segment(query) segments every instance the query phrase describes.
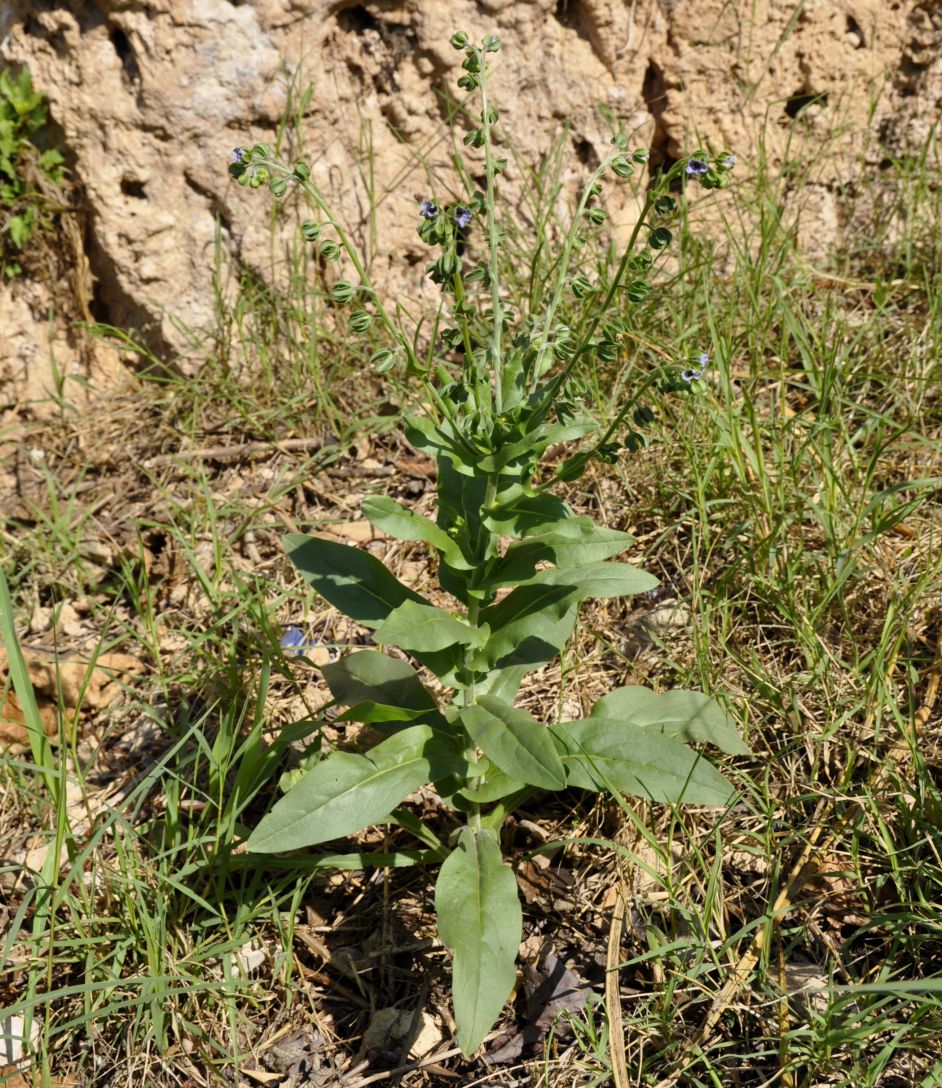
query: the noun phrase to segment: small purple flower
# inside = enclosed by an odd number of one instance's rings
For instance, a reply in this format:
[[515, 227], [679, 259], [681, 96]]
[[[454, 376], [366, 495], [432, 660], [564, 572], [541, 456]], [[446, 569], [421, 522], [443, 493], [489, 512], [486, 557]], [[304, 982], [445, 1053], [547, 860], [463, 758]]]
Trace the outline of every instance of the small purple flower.
[[425, 200], [421, 202], [419, 209], [421, 216], [427, 219], [433, 219], [439, 214], [439, 209], [437, 205], [430, 200]]
[[737, 158], [735, 154], [729, 153], [723, 159], [719, 160], [718, 165], [726, 169], [732, 169], [735, 165], [737, 161]]
[[708, 164], [703, 160], [695, 158], [690, 158], [687, 163], [685, 169], [687, 174], [699, 176], [708, 172], [709, 168]]
[[709, 362], [709, 352], [702, 352], [697, 359], [698, 364], [702, 367], [706, 367]]
[[244, 148], [238, 147], [231, 152], [231, 163], [234, 164], [240, 165], [244, 164], [246, 152]]
[[470, 210], [460, 206], [456, 206], [454, 210], [454, 219], [458, 226], [463, 229], [469, 225], [472, 219], [472, 214]]
[[702, 370], [698, 369], [685, 369], [681, 374], [682, 381], [691, 382], [701, 379], [702, 375]]

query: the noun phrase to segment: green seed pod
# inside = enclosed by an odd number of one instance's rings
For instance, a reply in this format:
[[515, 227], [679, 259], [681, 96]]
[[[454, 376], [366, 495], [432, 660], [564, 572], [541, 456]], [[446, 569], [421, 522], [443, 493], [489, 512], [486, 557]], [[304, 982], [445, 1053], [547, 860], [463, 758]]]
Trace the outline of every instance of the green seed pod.
[[369, 330], [373, 320], [372, 315], [364, 310], [357, 310], [350, 315], [349, 322], [350, 328], [356, 333], [362, 334]]
[[639, 406], [633, 414], [634, 422], [639, 426], [643, 426], [651, 423], [655, 418], [655, 412], [648, 406]]
[[467, 33], [463, 31], [458, 31], [453, 34], [450, 40], [451, 45], [457, 50], [461, 50], [465, 48], [468, 43], [469, 38]]
[[672, 232], [666, 228], [662, 227], [658, 227], [653, 230], [650, 235], [648, 241], [649, 246], [653, 249], [658, 250], [665, 248], [672, 242], [673, 236]]
[[486, 53], [495, 53], [499, 51], [501, 47], [501, 41], [497, 36], [489, 35], [483, 40], [483, 47]]
[[611, 144], [622, 150], [627, 150], [627, 137], [623, 134], [619, 133], [612, 136], [611, 140]]
[[490, 125], [498, 122], [499, 118], [499, 111], [493, 107], [488, 107], [486, 118], [483, 110], [480, 115], [482, 122], [486, 119]]
[[623, 156], [613, 162], [612, 167], [614, 173], [619, 177], [623, 179], [630, 177], [634, 171], [634, 167], [627, 158]]
[[483, 146], [485, 142], [485, 137], [482, 130], [471, 130], [465, 135], [463, 140], [464, 144], [478, 148]]
[[660, 214], [666, 215], [675, 213], [677, 207], [677, 203], [674, 197], [667, 195], [660, 195], [654, 202], [654, 210]]
[[637, 303], [643, 302], [650, 290], [650, 284], [643, 280], [634, 280], [625, 287], [626, 294], [632, 302]]
[[324, 259], [332, 261], [339, 258], [341, 250], [337, 242], [328, 239], [321, 242], [319, 249], [320, 254]]
[[603, 209], [596, 207], [591, 207], [586, 210], [585, 214], [587, 219], [592, 223], [596, 225], [599, 225], [607, 219], [607, 214]]
[[369, 361], [370, 365], [375, 368], [377, 373], [384, 373], [391, 369], [396, 363], [396, 357], [395, 353], [387, 349], [380, 349], [371, 355]]
[[601, 339], [596, 348], [596, 355], [601, 361], [608, 362], [613, 362], [617, 360], [619, 351], [617, 343], [607, 339]]
[[476, 90], [478, 86], [478, 80], [474, 75], [467, 74], [458, 78], [457, 85], [461, 88], [470, 91]]
[[288, 182], [286, 178], [282, 177], [273, 178], [270, 183], [270, 189], [273, 195], [277, 198], [284, 196], [288, 187]]
[[645, 149], [636, 149], [631, 156], [636, 163], [646, 163], [650, 157], [650, 152]]
[[300, 229], [302, 236], [306, 241], [313, 242], [317, 242], [322, 226], [322, 225], [316, 221], [311, 219], [307, 219], [302, 222]]
[[310, 178], [311, 173], [310, 168], [306, 163], [300, 161], [296, 163], [294, 170], [294, 175], [297, 180], [304, 182]]
[[350, 302], [353, 298], [356, 292], [354, 285], [344, 280], [339, 280], [331, 290], [330, 296], [333, 301], [339, 304], [345, 304]]

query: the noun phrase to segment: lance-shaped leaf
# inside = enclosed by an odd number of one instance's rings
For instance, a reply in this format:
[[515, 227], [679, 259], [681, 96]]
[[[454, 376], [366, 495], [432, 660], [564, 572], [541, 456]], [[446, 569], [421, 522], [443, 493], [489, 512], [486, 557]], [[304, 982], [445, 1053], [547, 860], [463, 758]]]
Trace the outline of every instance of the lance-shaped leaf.
[[477, 703], [462, 710], [460, 719], [474, 742], [482, 749], [489, 759], [508, 775], [526, 784], [549, 790], [563, 790], [566, 786], [566, 773], [552, 738], [546, 726], [521, 709], [514, 708], [491, 696], [482, 696]]
[[489, 625], [492, 633], [485, 649], [488, 661], [503, 668], [518, 665], [527, 665], [533, 668], [550, 661], [566, 642], [572, 632], [575, 623], [577, 607], [572, 588], [567, 586], [526, 585], [517, 588], [496, 604], [480, 612], [479, 620]]
[[722, 806], [728, 804], [735, 794], [731, 785], [707, 760], [672, 737], [635, 730], [619, 721], [598, 717], [558, 723], [551, 730], [563, 747], [562, 757], [570, 786], [592, 790], [611, 789], [654, 801]]
[[496, 833], [487, 829], [473, 830], [466, 826], [460, 833], [456, 847], [443, 864], [436, 884], [435, 901], [440, 939], [453, 952], [453, 998], [459, 1047], [468, 1056], [476, 1050], [496, 1020], [515, 983], [515, 960], [522, 934], [522, 913], [513, 872], [503, 861]]
[[392, 612], [376, 630], [374, 636], [377, 642], [384, 645], [394, 645], [411, 652], [435, 652], [459, 645], [473, 645], [481, 641], [482, 633], [451, 614], [435, 606], [408, 601]]
[[407, 601], [426, 603], [422, 597], [402, 583], [374, 556], [357, 548], [319, 538], [292, 533], [285, 538], [285, 546], [290, 558], [308, 583], [324, 598], [351, 618], [369, 627], [375, 627], [385, 619], [391, 611]]
[[388, 535], [401, 540], [421, 541], [430, 545], [439, 551], [453, 568], [467, 570], [472, 569], [457, 544], [446, 531], [430, 520], [409, 510], [391, 498], [384, 496], [369, 497], [361, 504], [364, 515], [375, 527]]
[[715, 701], [703, 693], [678, 689], [659, 694], [645, 687], [630, 685], [615, 689], [596, 702], [590, 712], [591, 717], [618, 720], [631, 727], [676, 738], [686, 743], [709, 743], [730, 755], [748, 755], [751, 751], [742, 740], [732, 720]]
[[487, 661], [493, 666], [507, 667], [518, 664], [537, 665], [547, 662], [562, 648], [572, 631], [579, 601], [591, 597], [602, 598], [641, 593], [659, 584], [654, 576], [626, 564], [599, 562], [576, 569], [552, 569], [540, 572], [526, 584], [516, 588], [502, 600], [480, 613], [480, 623], [490, 625], [492, 633], [486, 648]]
[[495, 502], [485, 510], [484, 524], [491, 530], [505, 536], [518, 537], [555, 524], [561, 520], [572, 517], [568, 507], [559, 499], [547, 494], [534, 495], [518, 485], [508, 489], [506, 495], [499, 495]]
[[486, 780], [475, 789], [470, 785], [460, 790], [460, 795], [468, 800], [478, 804], [487, 804], [501, 799], [526, 788], [527, 783], [512, 778], [494, 766], [487, 775]]
[[632, 544], [633, 538], [628, 534], [598, 526], [588, 517], [565, 519], [536, 533], [528, 535], [510, 546], [487, 582], [488, 587], [523, 583], [533, 578], [539, 563], [550, 562], [559, 568], [574, 568], [593, 564], [619, 554]]
[[655, 588], [659, 583], [656, 577], [647, 572], [624, 563], [596, 562], [574, 569], [553, 569], [541, 571], [530, 581], [530, 585], [570, 587], [576, 599], [607, 598], [638, 594]]
[[336, 702], [347, 706], [370, 701], [382, 704], [401, 706], [416, 711], [437, 710], [436, 700], [421, 682], [415, 670], [407, 663], [375, 650], [365, 650], [350, 653], [335, 663], [324, 665], [321, 670]]
[[382, 742], [365, 755], [337, 751], [315, 765], [275, 806], [252, 833], [247, 843], [249, 850], [268, 853], [297, 849], [346, 836], [384, 819], [409, 794], [431, 779], [460, 771], [464, 764], [460, 753], [454, 745], [425, 725], [417, 725], [395, 734]]

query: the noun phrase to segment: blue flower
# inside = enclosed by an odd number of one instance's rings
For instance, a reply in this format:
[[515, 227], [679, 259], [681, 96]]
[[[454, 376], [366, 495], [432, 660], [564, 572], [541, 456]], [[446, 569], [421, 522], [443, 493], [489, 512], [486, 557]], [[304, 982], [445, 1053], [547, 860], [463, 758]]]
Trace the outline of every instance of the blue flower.
[[244, 163], [246, 154], [245, 149], [238, 147], [231, 152], [231, 163], [240, 165]]
[[456, 206], [454, 210], [454, 220], [461, 229], [466, 228], [470, 223], [472, 219], [472, 214], [470, 210], [460, 206]]
[[697, 359], [698, 364], [702, 367], [706, 367], [709, 362], [709, 352], [702, 352]]
[[421, 202], [419, 209], [421, 216], [427, 219], [433, 219], [439, 214], [439, 207], [430, 200], [425, 200]]
[[702, 376], [702, 370], [698, 369], [685, 369], [681, 374], [682, 381], [689, 382], [699, 380]]
[[687, 174], [694, 175], [702, 175], [708, 172], [709, 168], [708, 163], [700, 159], [694, 158], [690, 158], [687, 163], [685, 169]]

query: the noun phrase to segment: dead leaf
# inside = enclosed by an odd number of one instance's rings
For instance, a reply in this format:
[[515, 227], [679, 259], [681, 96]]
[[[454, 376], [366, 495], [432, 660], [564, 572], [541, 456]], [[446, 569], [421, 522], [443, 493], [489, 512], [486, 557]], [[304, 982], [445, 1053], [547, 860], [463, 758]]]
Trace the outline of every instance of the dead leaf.
[[[93, 660], [24, 649], [27, 671], [35, 693], [41, 722], [47, 735], [54, 738], [58, 732], [58, 712], [60, 704], [65, 711], [97, 711], [110, 706], [122, 692], [121, 681], [141, 671], [144, 665], [133, 656], [117, 653], [102, 654]], [[18, 696], [10, 687], [0, 707], [0, 747], [14, 745], [28, 745], [29, 739], [24, 711]], [[9, 670], [6, 652], [0, 647], [0, 686], [6, 685]]]

